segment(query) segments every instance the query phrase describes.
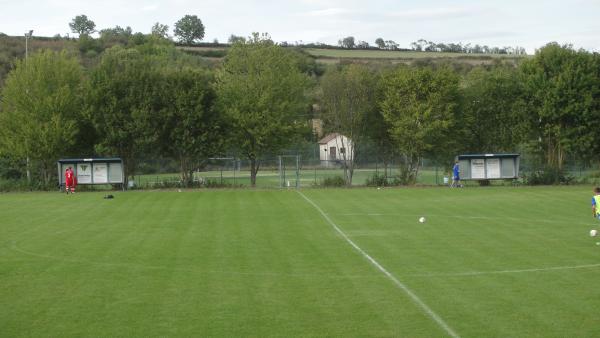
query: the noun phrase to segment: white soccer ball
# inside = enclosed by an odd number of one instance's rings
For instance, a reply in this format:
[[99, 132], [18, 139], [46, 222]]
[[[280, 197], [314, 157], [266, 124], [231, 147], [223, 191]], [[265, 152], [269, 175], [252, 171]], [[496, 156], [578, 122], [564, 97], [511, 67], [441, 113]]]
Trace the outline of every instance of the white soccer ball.
[[590, 236], [593, 237], [597, 236], [598, 233], [597, 230], [593, 229], [594, 230], [590, 230]]
[[419, 220], [420, 223], [424, 223], [426, 221], [425, 217], [420, 217]]

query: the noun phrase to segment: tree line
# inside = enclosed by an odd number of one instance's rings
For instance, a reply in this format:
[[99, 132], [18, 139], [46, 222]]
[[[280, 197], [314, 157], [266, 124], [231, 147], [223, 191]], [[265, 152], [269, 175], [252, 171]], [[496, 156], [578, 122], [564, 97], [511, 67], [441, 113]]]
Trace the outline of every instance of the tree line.
[[[450, 64], [414, 66], [399, 65], [377, 70], [361, 63], [328, 68], [319, 83], [325, 124], [333, 131], [341, 132], [356, 141], [354, 158], [359, 157], [367, 144], [374, 148], [385, 166], [400, 157], [400, 182], [408, 184], [415, 182], [423, 157], [442, 165], [449, 165], [456, 154], [469, 153], [517, 152], [531, 154], [541, 169], [547, 183], [555, 183], [560, 177], [567, 159], [587, 164], [598, 164], [599, 156], [600, 136], [595, 125], [600, 116], [600, 54], [575, 49], [570, 46], [550, 43], [537, 51], [533, 57], [521, 60], [517, 66], [499, 63], [489, 67], [476, 67], [464, 73], [457, 72]], [[354, 163], [350, 163], [345, 173], [346, 182], [351, 182]]]
[[[526, 50], [522, 47], [518, 46], [512, 47], [513, 46], [498, 47], [467, 43], [468, 44], [458, 43], [437, 43], [423, 39], [410, 43], [410, 48], [401, 48], [399, 44], [392, 40], [385, 40], [380, 37], [376, 39], [373, 46], [367, 42], [362, 40], [357, 40], [352, 35], [339, 40], [337, 47], [345, 49], [376, 49], [381, 50], [404, 51], [412, 50], [413, 51], [458, 53], [479, 54], [492, 54], [515, 55], [527, 55]], [[318, 45], [322, 48], [324, 45]], [[326, 46], [331, 48], [332, 46]]]
[[424, 39], [420, 39], [410, 44], [412, 50], [416, 51], [439, 52], [460, 53], [483, 54], [499, 54], [522, 55], [527, 54], [525, 49], [519, 46], [511, 47], [513, 46], [498, 47], [467, 43], [468, 44], [456, 43], [437, 43], [432, 41], [428, 41]]
[[[195, 15], [186, 15], [175, 23], [173, 32], [174, 36], [178, 38], [180, 42], [187, 44], [192, 44], [201, 40], [204, 38], [205, 28], [200, 18]], [[80, 38], [87, 37], [96, 32], [96, 23], [90, 19], [86, 15], [82, 15], [75, 16], [69, 24], [70, 29], [73, 33], [78, 34]], [[128, 37], [134, 35], [131, 27], [124, 28], [117, 26], [114, 28], [103, 29], [98, 32], [101, 38], [109, 37], [112, 35]], [[162, 38], [169, 38], [169, 26], [156, 22], [151, 29], [151, 35]], [[136, 33], [134, 34], [142, 36], [142, 33]]]
[[[136, 45], [116, 45], [103, 51], [95, 64], [82, 64], [80, 55], [67, 51], [41, 50], [18, 62], [7, 78], [1, 93], [0, 112], [0, 166], [17, 169], [0, 173], [17, 178], [31, 170], [33, 179], [50, 185], [56, 178], [55, 160], [62, 157], [115, 156], [124, 158], [126, 177], [136, 173], [139, 158], [166, 157], [179, 162], [182, 181], [190, 185], [192, 171], [198, 167], [203, 159], [231, 154], [248, 159], [251, 166], [251, 181], [254, 186], [263, 159], [303, 142], [316, 142], [309, 125], [310, 118], [322, 118], [326, 131], [343, 133], [354, 141], [354, 160], [374, 150], [381, 162], [388, 164], [394, 159], [401, 159], [399, 180], [406, 184], [415, 183], [423, 157], [447, 165], [457, 153], [526, 151], [537, 156], [541, 165], [560, 170], [567, 159], [574, 158], [597, 164], [600, 144], [597, 122], [600, 118], [600, 56], [551, 42], [517, 65], [499, 62], [491, 66], [479, 66], [463, 73], [446, 64], [404, 65], [350, 63], [329, 66], [322, 75], [316, 72], [315, 60], [301, 51], [278, 46], [267, 34], [256, 34], [235, 42], [221, 64], [214, 65], [181, 51], [166, 39], [150, 39]], [[354, 168], [353, 160], [345, 168], [345, 182], [351, 185]]]
[[[368, 49], [391, 50], [397, 51], [402, 50], [407, 50], [431, 52], [465, 53], [476, 54], [491, 54], [526, 55], [526, 50], [521, 46], [508, 46], [500, 47], [466, 43], [438, 43], [424, 39], [420, 39], [410, 44], [410, 48], [401, 48], [399, 44], [390, 39], [386, 40], [380, 37], [375, 40], [373, 46], [366, 41], [356, 39], [353, 35], [339, 39], [337, 47], [325, 44], [308, 44], [299, 43], [293, 44], [286, 41], [278, 43], [284, 47], [291, 46], [312, 47], [317, 46], [321, 48]], [[194, 15], [186, 15], [175, 23], [173, 33], [180, 43], [190, 45], [197, 43], [204, 38], [205, 27], [200, 19]], [[68, 24], [72, 31], [85, 39], [95, 32], [95, 23], [85, 15], [78, 15]], [[103, 29], [98, 32], [101, 39], [125, 39], [134, 36], [138, 39], [143, 39], [143, 33], [133, 33], [130, 27], [123, 28], [118, 25], [114, 28]], [[151, 33], [153, 37], [169, 38], [169, 26], [157, 22], [152, 26]], [[228, 40], [229, 44], [245, 41], [245, 37], [231, 34]]]

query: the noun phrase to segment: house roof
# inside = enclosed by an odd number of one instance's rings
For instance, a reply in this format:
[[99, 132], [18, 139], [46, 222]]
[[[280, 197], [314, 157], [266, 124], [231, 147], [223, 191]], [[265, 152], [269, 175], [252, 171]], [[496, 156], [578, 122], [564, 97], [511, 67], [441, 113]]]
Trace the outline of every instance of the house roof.
[[330, 133], [321, 139], [318, 143], [319, 144], [326, 144], [333, 139], [341, 135], [338, 133]]

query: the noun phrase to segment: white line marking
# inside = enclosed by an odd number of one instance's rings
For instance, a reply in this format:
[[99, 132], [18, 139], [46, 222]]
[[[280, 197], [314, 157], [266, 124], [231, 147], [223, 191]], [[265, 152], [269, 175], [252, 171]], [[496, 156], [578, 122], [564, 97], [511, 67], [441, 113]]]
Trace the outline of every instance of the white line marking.
[[[469, 219], [478, 220], [476, 219], [501, 220], [511, 220], [527, 222], [544, 223], [563, 224], [567, 223], [571, 225], [589, 225], [589, 222], [583, 223], [574, 223], [568, 220], [537, 219], [533, 220], [528, 218], [508, 217], [473, 216], [449, 215], [435, 215], [427, 214], [424, 216], [431, 217]], [[424, 215], [422, 214], [413, 214], [391, 213], [338, 213], [336, 214], [330, 214], [328, 215], [347, 216], [374, 216], [415, 217], [419, 217]], [[592, 227], [596, 227], [593, 224]]]
[[457, 338], [461, 337], [451, 328], [445, 322], [442, 318], [438, 315], [427, 305], [411, 290], [404, 284], [400, 281], [373, 258], [363, 250], [348, 237], [328, 216], [319, 206], [301, 192], [297, 190], [298, 193], [321, 214], [330, 225], [355, 249], [373, 265], [392, 281], [397, 286], [407, 294], [422, 310], [452, 337]]
[[477, 271], [454, 273], [425, 274], [418, 274], [406, 275], [413, 277], [442, 277], [465, 276], [473, 276], [495, 274], [523, 273], [528, 272], [541, 272], [557, 270], [579, 269], [588, 268], [600, 267], [600, 264], [586, 264], [588, 265], [561, 266], [542, 268], [519, 269], [509, 270], [483, 271]]

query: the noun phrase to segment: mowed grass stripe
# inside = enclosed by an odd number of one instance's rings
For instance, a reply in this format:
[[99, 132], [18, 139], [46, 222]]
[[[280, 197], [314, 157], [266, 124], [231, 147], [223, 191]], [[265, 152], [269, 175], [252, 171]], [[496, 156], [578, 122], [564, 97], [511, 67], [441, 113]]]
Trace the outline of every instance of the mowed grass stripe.
[[[598, 225], [590, 216], [589, 202], [591, 188], [542, 187], [538, 188], [435, 189], [347, 190], [307, 191], [341, 227], [359, 233], [352, 238], [386, 266], [446, 319], [463, 336], [482, 337], [532, 337], [597, 336], [600, 331], [592, 323], [595, 317], [593, 308], [600, 306], [598, 299], [599, 292], [590, 286], [600, 274], [600, 268], [535, 271], [526, 273], [455, 276], [427, 276], [427, 274], [563, 266], [600, 262], [599, 249], [586, 233], [589, 229]], [[432, 213], [425, 224], [418, 223], [417, 217]], [[369, 231], [375, 231], [376, 236], [369, 236]], [[415, 216], [385, 216], [394, 214]], [[339, 203], [342, 195], [345, 203]], [[466, 217], [442, 217], [446, 215]]]
[[[302, 203], [294, 192], [266, 191], [203, 191], [199, 192], [140, 192], [118, 193], [114, 200], [103, 200], [100, 193], [85, 193], [68, 196], [56, 194], [0, 195], [0, 202], [18, 200], [9, 218], [2, 210], [2, 217], [7, 220], [0, 229], [0, 233], [9, 245], [3, 246], [0, 258], [0, 299], [11, 306], [0, 308], [0, 334], [8, 336], [181, 336], [194, 335], [217, 336], [398, 336], [428, 337], [438, 335], [440, 331], [397, 290], [381, 277], [373, 277], [374, 269], [361, 261], [323, 222], [319, 215]], [[29, 209], [29, 203], [46, 206]]]
[[298, 191], [298, 193], [322, 215], [327, 221], [343, 238], [347, 242], [365, 258], [404, 292], [437, 324], [449, 335], [452, 337], [459, 337], [457, 333], [436, 313], [426, 304], [420, 299], [420, 297], [416, 294], [387, 270], [375, 259], [357, 245], [329, 218], [319, 206], [302, 193]]

